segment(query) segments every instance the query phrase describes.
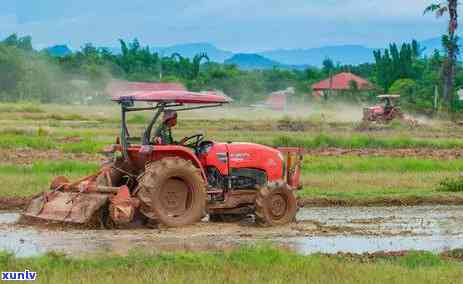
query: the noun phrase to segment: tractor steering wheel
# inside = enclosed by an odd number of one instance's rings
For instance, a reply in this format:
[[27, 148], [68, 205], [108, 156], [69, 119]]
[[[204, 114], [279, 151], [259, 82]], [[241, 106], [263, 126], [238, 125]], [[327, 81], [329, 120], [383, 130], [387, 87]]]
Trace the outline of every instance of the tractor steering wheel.
[[[202, 134], [196, 134], [191, 136], [183, 138], [179, 143], [181, 145], [192, 148], [196, 149], [200, 143], [204, 140], [204, 135]], [[195, 140], [189, 143], [187, 143], [188, 141], [193, 140], [194, 138]]]

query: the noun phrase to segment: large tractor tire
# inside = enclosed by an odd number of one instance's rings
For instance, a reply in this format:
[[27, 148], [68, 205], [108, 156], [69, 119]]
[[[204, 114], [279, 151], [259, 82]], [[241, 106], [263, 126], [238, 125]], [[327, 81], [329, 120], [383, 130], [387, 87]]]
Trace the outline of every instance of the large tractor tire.
[[199, 169], [194, 166], [191, 162], [180, 158], [165, 158], [147, 165], [144, 173], [140, 179], [137, 194], [142, 202], [142, 212], [147, 217], [167, 226], [172, 227], [180, 227], [198, 222], [205, 215], [207, 196], [205, 184]]
[[283, 183], [276, 183], [276, 184], [260, 188], [257, 195], [256, 202], [256, 212], [255, 210], [256, 223], [266, 226], [274, 226], [283, 225], [294, 221], [298, 210], [297, 197], [296, 199], [295, 191], [290, 189], [288, 185]]

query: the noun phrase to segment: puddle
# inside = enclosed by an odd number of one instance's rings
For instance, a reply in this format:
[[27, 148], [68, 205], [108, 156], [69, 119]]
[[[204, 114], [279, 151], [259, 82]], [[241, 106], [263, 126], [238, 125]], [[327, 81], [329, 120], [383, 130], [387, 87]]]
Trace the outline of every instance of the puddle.
[[81, 255], [105, 251], [118, 254], [125, 254], [134, 249], [140, 249], [152, 251], [191, 250], [212, 250], [228, 248], [245, 243], [254, 243], [258, 241], [270, 241], [278, 245], [288, 246], [301, 253], [307, 254], [317, 252], [331, 253], [342, 252], [359, 253], [381, 251], [416, 250], [425, 250], [437, 252], [463, 247], [463, 206], [419, 206], [415, 207], [345, 207], [309, 208], [301, 209], [298, 216], [299, 222], [284, 227], [261, 228], [245, 222], [239, 223], [210, 223], [205, 221], [190, 227], [165, 229], [103, 230], [91, 230], [69, 229], [61, 230], [15, 224], [20, 213], [0, 212], [0, 250], [8, 250], [19, 256], [29, 256], [38, 255], [51, 250], [64, 252], [73, 255]]

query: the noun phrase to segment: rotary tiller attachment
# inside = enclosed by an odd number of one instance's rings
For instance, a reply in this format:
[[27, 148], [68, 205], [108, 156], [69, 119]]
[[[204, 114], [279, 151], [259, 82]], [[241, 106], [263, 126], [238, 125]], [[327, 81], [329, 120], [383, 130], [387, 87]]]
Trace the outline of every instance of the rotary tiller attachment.
[[[60, 176], [53, 179], [49, 190], [42, 193], [33, 198], [24, 212], [23, 215], [27, 217], [31, 217], [48, 221], [56, 221], [70, 223], [84, 224], [88, 223], [103, 210], [107, 210], [104, 214], [100, 214], [108, 217], [116, 224], [125, 224], [130, 222], [133, 218], [135, 210], [138, 206], [138, 200], [131, 197], [128, 187], [124, 185], [119, 187], [115, 187], [99, 185], [98, 177], [109, 177], [106, 170], [102, 169], [97, 173], [83, 178], [75, 182], [70, 182], [66, 177]], [[109, 180], [107, 184], [111, 184]]]

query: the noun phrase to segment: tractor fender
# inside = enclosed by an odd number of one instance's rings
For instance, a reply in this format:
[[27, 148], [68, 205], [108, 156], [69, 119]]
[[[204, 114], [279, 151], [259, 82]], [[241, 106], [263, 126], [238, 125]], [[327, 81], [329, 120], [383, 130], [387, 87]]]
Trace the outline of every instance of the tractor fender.
[[177, 157], [189, 161], [191, 161], [193, 165], [199, 169], [205, 182], [207, 180], [205, 172], [203, 167], [199, 160], [191, 149], [183, 146], [175, 145], [155, 145], [151, 154], [151, 161], [157, 161], [162, 159], [171, 157], [173, 158]]

